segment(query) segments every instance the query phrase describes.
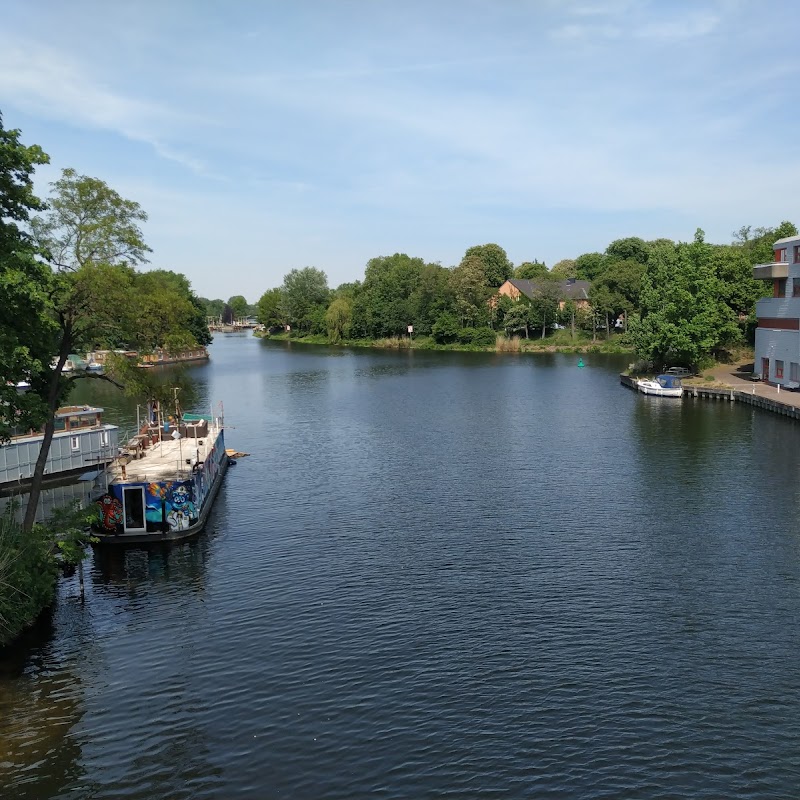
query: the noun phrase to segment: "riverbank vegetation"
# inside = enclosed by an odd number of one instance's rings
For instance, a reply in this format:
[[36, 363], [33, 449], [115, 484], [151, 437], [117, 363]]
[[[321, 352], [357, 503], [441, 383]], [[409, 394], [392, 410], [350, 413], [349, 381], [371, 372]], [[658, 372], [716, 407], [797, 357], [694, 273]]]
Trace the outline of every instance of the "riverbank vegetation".
[[[67, 398], [75, 381], [92, 378], [119, 384], [113, 374], [63, 373], [69, 354], [95, 349], [149, 350], [159, 347], [174, 352], [210, 343], [204, 306], [184, 276], [167, 270], [138, 271], [150, 252], [139, 227], [148, 217], [138, 203], [124, 198], [98, 178], [81, 175], [67, 167], [51, 185], [51, 195], [46, 201], [34, 195], [32, 177], [37, 166], [49, 163], [49, 158], [39, 145], [23, 145], [20, 130], [4, 128], [0, 115], [0, 363], [0, 446], [16, 430], [43, 430], [44, 435], [19, 528], [4, 521], [0, 555], [0, 627], [15, 631], [18, 619], [33, 618], [51, 599], [50, 568], [44, 569], [41, 538], [34, 523], [54, 429], [54, 414]], [[49, 544], [63, 556], [83, 552], [58, 533], [64, 520], [48, 522]], [[22, 392], [16, 387], [23, 383], [30, 388]]]
[[[772, 242], [798, 232], [793, 223], [783, 222], [774, 228], [741, 227], [727, 244], [710, 244], [699, 228], [690, 243], [629, 237], [612, 241], [603, 252], [586, 253], [560, 261], [549, 269], [536, 259], [513, 266], [504, 249], [495, 243], [469, 247], [458, 265], [446, 267], [401, 253], [370, 259], [361, 280], [329, 289], [325, 272], [314, 267], [291, 270], [280, 285], [264, 292], [256, 305], [256, 315], [268, 335], [306, 342], [392, 347], [493, 350], [585, 350], [629, 351], [659, 367], [668, 364], [699, 368], [728, 350], [754, 341], [756, 300], [770, 292], [770, 287], [752, 278], [752, 265], [772, 261]], [[497, 292], [508, 279], [530, 280], [529, 293], [513, 298]], [[570, 291], [569, 281], [587, 281], [586, 300]]]
[[[39, 145], [24, 146], [19, 130], [5, 129], [0, 116], [0, 295], [0, 363], [4, 380], [0, 382], [0, 445], [15, 430], [43, 429], [44, 437], [33, 475], [22, 526], [25, 531], [32, 530], [54, 428], [54, 412], [65, 401], [75, 381], [92, 377], [114, 381], [113, 375], [65, 374], [63, 368], [70, 354], [99, 348], [148, 351], [158, 347], [174, 352], [210, 343], [204, 307], [184, 276], [167, 270], [138, 271], [150, 252], [139, 227], [148, 217], [137, 202], [122, 197], [103, 181], [66, 168], [51, 186], [52, 192], [46, 202], [33, 193], [32, 176], [36, 167], [50, 161]], [[22, 381], [31, 387], [22, 393], [15, 388]]]

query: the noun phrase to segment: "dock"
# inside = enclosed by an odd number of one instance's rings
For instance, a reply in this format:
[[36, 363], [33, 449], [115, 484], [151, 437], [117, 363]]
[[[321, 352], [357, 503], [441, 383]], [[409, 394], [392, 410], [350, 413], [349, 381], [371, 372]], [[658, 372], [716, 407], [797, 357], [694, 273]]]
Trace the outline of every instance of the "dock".
[[[742, 381], [742, 387], [705, 387], [698, 385], [684, 384], [684, 390], [681, 402], [688, 400], [702, 399], [723, 402], [740, 402], [773, 413], [793, 419], [800, 419], [800, 393], [785, 390], [781, 391], [776, 387], [765, 384], [747, 384]], [[621, 384], [633, 390], [638, 391], [635, 379], [627, 375], [621, 374], [620, 379]]]

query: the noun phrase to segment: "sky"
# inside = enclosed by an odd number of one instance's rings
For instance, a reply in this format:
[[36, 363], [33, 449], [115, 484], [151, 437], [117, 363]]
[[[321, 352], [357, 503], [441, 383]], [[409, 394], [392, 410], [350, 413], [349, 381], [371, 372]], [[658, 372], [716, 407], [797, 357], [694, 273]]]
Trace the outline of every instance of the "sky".
[[41, 145], [52, 160], [35, 175], [42, 196], [64, 167], [101, 179], [146, 210], [145, 239], [153, 249], [150, 266], [184, 272], [200, 295], [212, 298], [242, 294], [252, 303], [291, 269], [313, 266], [326, 271], [331, 286], [361, 278], [369, 258], [401, 252], [452, 267], [471, 245], [497, 242], [515, 264], [536, 259], [552, 263], [604, 248], [626, 235], [690, 241], [699, 226], [712, 242], [729, 242], [741, 226], [775, 226], [785, 218], [800, 224], [795, 189], [800, 183], [800, 107], [796, 103], [800, 55], [791, 33], [800, 27], [800, 5], [790, 0], [355, 0], [130, 0], [124, 3], [5, 0], [0, 28], [0, 108], [5, 128], [21, 128], [23, 143]]

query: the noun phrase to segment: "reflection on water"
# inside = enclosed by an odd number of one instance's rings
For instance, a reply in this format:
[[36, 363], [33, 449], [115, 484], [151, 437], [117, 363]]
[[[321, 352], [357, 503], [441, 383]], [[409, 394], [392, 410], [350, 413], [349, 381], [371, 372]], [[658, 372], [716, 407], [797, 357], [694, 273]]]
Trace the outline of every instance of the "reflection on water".
[[[87, 565], [87, 603], [80, 605], [74, 579], [64, 580], [50, 625], [0, 657], [0, 786], [3, 796], [73, 798], [365, 797], [405, 798], [499, 794], [515, 797], [792, 797], [800, 770], [800, 639], [793, 633], [800, 608], [800, 499], [795, 480], [800, 457], [792, 423], [739, 405], [646, 398], [621, 387], [616, 376], [626, 359], [561, 356], [387, 352], [300, 347], [237, 337], [217, 337], [210, 362], [192, 370], [204, 400], [224, 400], [229, 445], [253, 453], [227, 473], [205, 535], [179, 546], [94, 551]], [[136, 416], [128, 401], [86, 395], [123, 419]]]

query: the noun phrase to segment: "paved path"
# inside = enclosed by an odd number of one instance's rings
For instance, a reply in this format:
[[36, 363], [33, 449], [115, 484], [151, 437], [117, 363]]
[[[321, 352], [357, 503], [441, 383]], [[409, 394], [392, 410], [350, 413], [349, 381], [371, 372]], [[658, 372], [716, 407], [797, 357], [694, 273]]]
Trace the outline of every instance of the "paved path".
[[800, 409], [800, 392], [784, 390], [758, 382], [751, 381], [747, 376], [752, 373], [753, 363], [734, 365], [720, 365], [714, 368], [710, 372], [717, 381], [737, 390], [750, 393], [796, 407]]

